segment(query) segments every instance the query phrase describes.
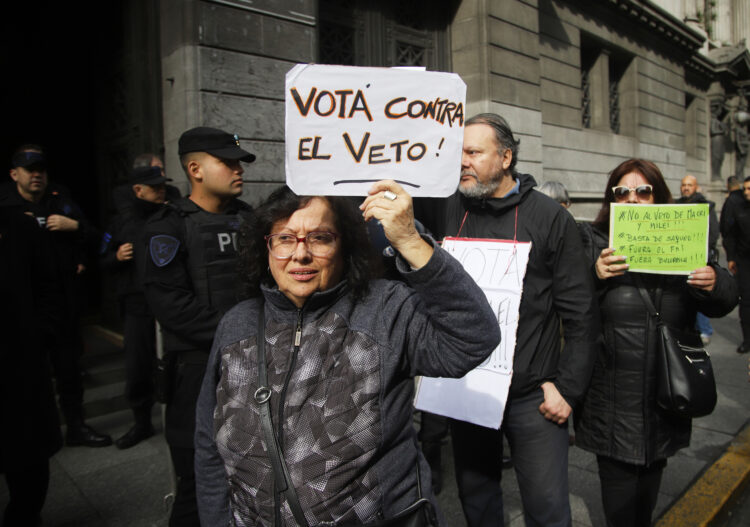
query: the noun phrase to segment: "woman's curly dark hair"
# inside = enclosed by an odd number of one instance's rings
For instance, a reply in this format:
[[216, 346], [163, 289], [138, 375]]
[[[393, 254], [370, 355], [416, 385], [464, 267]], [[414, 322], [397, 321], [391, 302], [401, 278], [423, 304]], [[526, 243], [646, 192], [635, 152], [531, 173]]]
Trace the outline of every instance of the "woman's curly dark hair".
[[668, 187], [658, 166], [651, 161], [635, 158], [631, 158], [618, 165], [611, 173], [606, 185], [602, 206], [592, 225], [605, 232], [609, 231], [610, 209], [610, 204], [615, 201], [612, 187], [616, 186], [620, 179], [631, 172], [635, 172], [642, 175], [653, 188], [654, 204], [664, 204], [673, 203], [673, 199]]
[[248, 297], [258, 297], [261, 293], [261, 285], [271, 286], [275, 284], [268, 265], [268, 250], [264, 236], [270, 233], [274, 223], [288, 218], [296, 211], [304, 207], [313, 199], [317, 197], [327, 201], [335, 217], [335, 224], [338, 232], [344, 264], [344, 277], [357, 300], [368, 292], [370, 280], [378, 274], [378, 260], [368, 236], [362, 216], [350, 198], [325, 196], [298, 196], [287, 186], [283, 186], [272, 193], [255, 211], [254, 219], [242, 226], [240, 233], [240, 268]]

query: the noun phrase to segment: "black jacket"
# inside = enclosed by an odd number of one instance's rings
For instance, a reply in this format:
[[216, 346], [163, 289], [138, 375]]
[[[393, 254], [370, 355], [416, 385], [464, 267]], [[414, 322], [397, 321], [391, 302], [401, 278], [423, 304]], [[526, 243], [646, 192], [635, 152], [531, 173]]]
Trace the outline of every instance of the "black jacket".
[[87, 254], [99, 238], [97, 231], [88, 221], [79, 206], [75, 203], [66, 187], [50, 182], [39, 203], [33, 203], [26, 200], [18, 193], [15, 183], [11, 182], [0, 186], [0, 201], [7, 206], [17, 207], [36, 218], [40, 226], [46, 226], [46, 220], [50, 215], [57, 214], [79, 221], [79, 229], [73, 232], [49, 231], [49, 238], [55, 263], [57, 267], [69, 313], [74, 314], [80, 309], [81, 297], [80, 283], [76, 272], [78, 264], [87, 264]]
[[[234, 199], [224, 214], [212, 214], [200, 208], [188, 198], [182, 198], [169, 204], [148, 219], [142, 244], [144, 259], [142, 281], [148, 304], [157, 319], [163, 326], [166, 351], [200, 351], [207, 357], [216, 328], [223, 314], [240, 300], [240, 286], [237, 274], [237, 250], [232, 240], [243, 222], [251, 216], [253, 210], [245, 202]], [[159, 255], [160, 243], [164, 252]]]
[[42, 227], [48, 216], [55, 214], [66, 216], [79, 222], [79, 229], [74, 232], [51, 232], [51, 238], [56, 257], [62, 270], [75, 272], [77, 265], [86, 262], [87, 247], [91, 247], [98, 238], [98, 232], [89, 222], [81, 209], [73, 200], [68, 189], [61, 185], [50, 182], [39, 203], [33, 203], [26, 200], [18, 193], [15, 183], [11, 182], [0, 186], [0, 198], [9, 205], [18, 206], [35, 217]]
[[[530, 258], [525, 277], [520, 308], [510, 396], [524, 395], [533, 391], [546, 381], [553, 381], [563, 397], [572, 407], [583, 396], [591, 373], [599, 330], [597, 311], [595, 307], [592, 280], [586, 269], [581, 243], [573, 217], [556, 202], [532, 188], [537, 184], [532, 176], [519, 173], [520, 192], [503, 198], [469, 199], [458, 193], [447, 199], [421, 201], [416, 204], [417, 216], [438, 239], [460, 233], [460, 237], [517, 240], [532, 243]], [[560, 320], [563, 324], [565, 348], [561, 354]]]
[[[498, 344], [500, 335], [495, 315], [479, 289], [451, 256], [437, 248], [425, 266], [412, 272], [402, 259], [395, 264], [404, 283], [374, 279], [362, 300], [355, 300], [345, 281], [328, 290], [312, 294], [300, 310], [276, 287], [262, 289], [265, 305], [265, 346], [272, 419], [279, 427], [279, 442], [303, 509], [312, 525], [363, 525], [381, 517], [390, 518], [417, 500], [416, 464], [420, 462], [423, 496], [430, 498], [427, 465], [419, 453], [413, 426], [414, 375], [460, 377], [483, 361]], [[274, 523], [274, 483], [257, 408], [252, 395], [258, 387], [257, 360], [257, 319], [260, 300], [256, 298], [238, 304], [223, 318], [216, 335], [196, 414], [196, 486], [202, 525], [297, 525], [286, 506], [281, 507], [282, 522]]]
[[[596, 281], [604, 342], [598, 352], [590, 385], [582, 406], [576, 410], [576, 444], [586, 450], [632, 464], [645, 465], [672, 455], [679, 449], [689, 445], [691, 420], [672, 416], [657, 406], [655, 397], [656, 377], [657, 328], [640, 295], [634, 278], [637, 273], [627, 273], [622, 276]], [[697, 310], [711, 317], [721, 317], [733, 309], [738, 297], [736, 283], [725, 269], [713, 265], [717, 275], [715, 289], [710, 293], [687, 286], [684, 276], [638, 274], [654, 300], [663, 320], [670, 326], [680, 330], [693, 332]], [[581, 230], [588, 261], [588, 270], [596, 277], [593, 266], [602, 249], [608, 247], [608, 234], [583, 224]], [[660, 305], [656, 301], [656, 288], [663, 290]]]
[[[115, 278], [116, 295], [121, 301], [125, 309], [132, 313], [146, 315], [148, 311], [136, 263], [142, 263], [144, 257], [142, 241], [146, 223], [149, 217], [164, 207], [164, 204], [154, 203], [136, 198], [131, 188], [129, 194], [124, 193], [119, 195], [116, 203], [117, 211], [106, 231], [103, 235], [100, 250], [100, 263], [102, 268], [112, 272]], [[119, 261], [116, 256], [119, 246], [126, 243], [133, 243], [134, 258], [127, 261]]]
[[750, 202], [744, 199], [742, 190], [736, 190], [731, 192], [724, 204], [722, 211], [720, 224], [724, 247], [726, 251], [728, 261], [736, 261], [738, 257], [746, 258], [750, 258]]

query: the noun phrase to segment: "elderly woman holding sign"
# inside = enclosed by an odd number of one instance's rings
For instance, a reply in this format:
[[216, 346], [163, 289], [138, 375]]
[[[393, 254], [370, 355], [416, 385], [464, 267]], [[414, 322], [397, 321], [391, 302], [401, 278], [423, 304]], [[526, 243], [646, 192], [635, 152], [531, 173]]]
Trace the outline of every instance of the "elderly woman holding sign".
[[[256, 221], [245, 230], [244, 266], [250, 297], [227, 313], [218, 327], [198, 404], [196, 435], [196, 478], [200, 514], [203, 525], [342, 525], [426, 525], [437, 525], [432, 511], [429, 469], [420, 454], [412, 424], [413, 376], [460, 377], [484, 360], [500, 341], [499, 326], [482, 292], [452, 257], [415, 230], [410, 196], [394, 181], [377, 182], [358, 212], [347, 198], [298, 196], [285, 187], [273, 193], [257, 211]], [[372, 279], [370, 247], [362, 219], [380, 221], [393, 248], [399, 252], [398, 268], [405, 282]]]
[[629, 159], [613, 169], [606, 187], [603, 206], [592, 226], [584, 226], [581, 230], [596, 280], [603, 332], [603, 343], [598, 354], [590, 386], [582, 406], [576, 413], [576, 445], [597, 454], [604, 509], [608, 526], [637, 526], [650, 525], [663, 470], [669, 457], [690, 443], [691, 418], [657, 404], [663, 400], [657, 397], [662, 380], [658, 365], [658, 355], [662, 352], [660, 323], [664, 322], [672, 331], [693, 332], [696, 309], [712, 317], [724, 316], [738, 303], [736, 286], [727, 271], [715, 265], [700, 266], [687, 277], [683, 276], [629, 272], [626, 257], [615, 254], [608, 240], [611, 203], [648, 204], [672, 204], [672, 197], [656, 164], [640, 159]]

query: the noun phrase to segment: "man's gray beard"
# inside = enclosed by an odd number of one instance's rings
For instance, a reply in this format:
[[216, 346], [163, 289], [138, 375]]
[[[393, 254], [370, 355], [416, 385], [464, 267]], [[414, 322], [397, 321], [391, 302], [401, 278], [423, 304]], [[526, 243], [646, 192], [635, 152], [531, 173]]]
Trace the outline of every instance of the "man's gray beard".
[[491, 197], [500, 185], [502, 179], [502, 175], [498, 175], [487, 183], [483, 183], [476, 179], [475, 180], [475, 184], [468, 188], [465, 188], [459, 184], [459, 191], [466, 197], [474, 199], [478, 199]]

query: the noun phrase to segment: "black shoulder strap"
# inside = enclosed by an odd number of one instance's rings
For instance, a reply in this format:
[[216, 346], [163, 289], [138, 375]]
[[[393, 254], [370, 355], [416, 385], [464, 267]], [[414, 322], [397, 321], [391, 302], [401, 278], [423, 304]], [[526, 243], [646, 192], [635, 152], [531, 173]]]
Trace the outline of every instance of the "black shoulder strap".
[[267, 449], [274, 473], [274, 478], [277, 491], [284, 493], [296, 521], [300, 527], [309, 527], [302, 509], [294, 486], [292, 482], [284, 459], [281, 454], [277, 438], [274, 432], [271, 417], [270, 399], [272, 391], [268, 384], [265, 354], [265, 321], [263, 304], [261, 300], [258, 317], [257, 340], [257, 361], [259, 386], [254, 395], [255, 400], [259, 407], [261, 420]]
[[[645, 288], [642, 281], [640, 276], [634, 273], [634, 279], [638, 287], [639, 292], [649, 312], [657, 321], [657, 323], [662, 323], [661, 319], [660, 314], [654, 304], [648, 292]], [[657, 297], [660, 302], [661, 292], [661, 287], [657, 291]]]

